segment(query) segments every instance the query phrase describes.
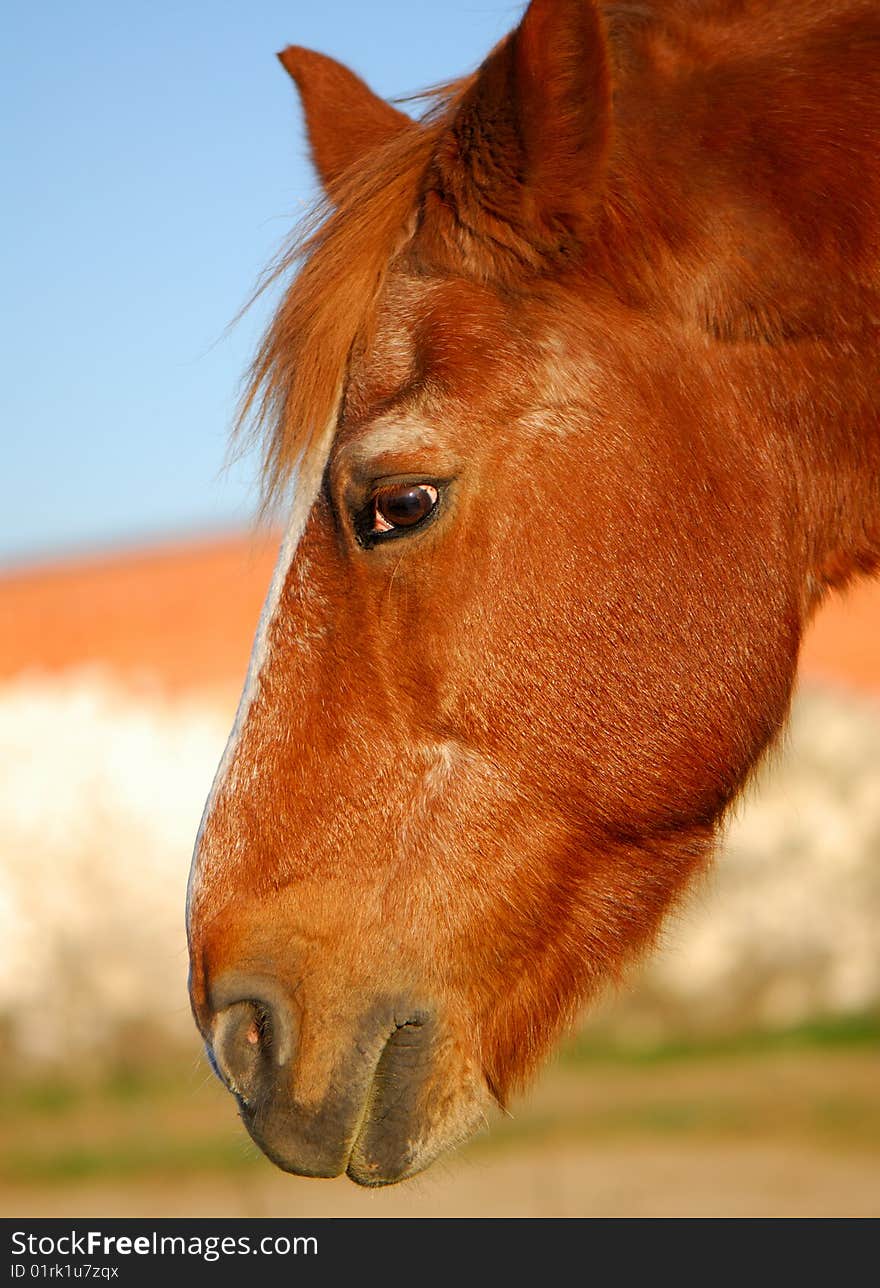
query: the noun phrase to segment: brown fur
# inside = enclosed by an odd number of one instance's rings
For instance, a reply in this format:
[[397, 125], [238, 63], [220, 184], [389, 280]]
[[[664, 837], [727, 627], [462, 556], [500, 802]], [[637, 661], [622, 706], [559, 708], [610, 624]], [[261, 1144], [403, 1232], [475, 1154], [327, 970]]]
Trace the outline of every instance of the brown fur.
[[[875, 5], [852, 0], [671, 0], [595, 7], [586, 0], [533, 0], [519, 28], [419, 124], [392, 120], [364, 98], [376, 145], [348, 159], [331, 90], [339, 83], [353, 106], [351, 81], [297, 51], [284, 57], [303, 89], [312, 149], [333, 205], [286, 262], [304, 261], [257, 357], [244, 407], [264, 428], [267, 491], [276, 496], [312, 452], [324, 478], [268, 628], [266, 657], [208, 812], [196, 859], [190, 911], [193, 1007], [209, 1042], [213, 1029], [211, 981], [234, 969], [282, 980], [302, 1030], [290, 1075], [291, 1117], [331, 1101], [360, 1021], [381, 993], [432, 1019], [431, 1059], [406, 1096], [398, 1165], [387, 1164], [373, 1114], [341, 1128], [340, 1165], [366, 1184], [410, 1174], [473, 1126], [488, 1092], [501, 1098], [529, 1072], [577, 1007], [651, 941], [666, 910], [709, 856], [719, 820], [785, 719], [803, 628], [821, 594], [880, 563], [880, 445], [877, 331], [880, 318], [880, 19]], [[435, 523], [386, 545], [360, 549], [351, 522], [380, 480], [441, 480], [443, 503]], [[318, 436], [339, 415], [326, 469]], [[364, 1054], [373, 1069], [388, 1033]]]

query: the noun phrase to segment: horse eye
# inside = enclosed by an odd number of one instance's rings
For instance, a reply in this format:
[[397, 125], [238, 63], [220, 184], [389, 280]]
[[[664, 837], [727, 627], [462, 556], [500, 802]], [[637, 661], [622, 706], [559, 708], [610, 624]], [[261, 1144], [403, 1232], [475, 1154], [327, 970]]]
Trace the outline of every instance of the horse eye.
[[368, 534], [375, 536], [392, 532], [398, 529], [411, 529], [424, 521], [434, 510], [438, 501], [438, 488], [427, 484], [384, 487], [376, 493], [371, 503], [371, 523]]

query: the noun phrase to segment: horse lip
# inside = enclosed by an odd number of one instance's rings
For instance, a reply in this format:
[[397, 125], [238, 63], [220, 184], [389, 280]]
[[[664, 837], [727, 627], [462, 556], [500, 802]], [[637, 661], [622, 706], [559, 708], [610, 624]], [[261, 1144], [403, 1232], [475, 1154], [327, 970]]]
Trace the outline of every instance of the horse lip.
[[399, 1172], [379, 1174], [376, 1165], [365, 1163], [355, 1163], [350, 1157], [346, 1170], [346, 1176], [354, 1183], [363, 1188], [375, 1189], [388, 1187], [410, 1179], [424, 1171], [435, 1156], [432, 1154], [427, 1156], [424, 1162], [402, 1168]]
[[424, 1131], [419, 1119], [419, 1111], [425, 1084], [435, 1064], [436, 1052], [434, 1040], [436, 1025], [427, 1013], [417, 1012], [407, 1021], [396, 1022], [377, 1059], [346, 1165], [346, 1173], [353, 1182], [366, 1187], [386, 1186], [407, 1179], [424, 1168], [433, 1156], [430, 1152], [423, 1163], [418, 1157], [425, 1154], [415, 1143], [424, 1139]]

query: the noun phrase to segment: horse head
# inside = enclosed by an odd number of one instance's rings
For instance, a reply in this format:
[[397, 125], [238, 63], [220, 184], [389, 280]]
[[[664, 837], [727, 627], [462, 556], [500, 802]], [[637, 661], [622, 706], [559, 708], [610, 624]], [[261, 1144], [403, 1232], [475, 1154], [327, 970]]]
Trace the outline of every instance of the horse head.
[[782, 364], [784, 322], [809, 344], [820, 293], [755, 274], [768, 223], [748, 231], [732, 214], [713, 238], [719, 175], [683, 179], [680, 159], [661, 156], [671, 106], [657, 89], [668, 64], [617, 55], [601, 10], [583, 0], [533, 0], [520, 25], [471, 77], [447, 90], [419, 123], [379, 100], [351, 73], [325, 57], [291, 47], [280, 58], [299, 86], [327, 208], [299, 252], [301, 266], [256, 358], [247, 406], [265, 426], [267, 488], [278, 496], [292, 479], [289, 523], [237, 720], [202, 822], [190, 888], [191, 995], [198, 1025], [255, 1141], [285, 1170], [379, 1185], [408, 1177], [472, 1132], [527, 1076], [578, 1008], [654, 938], [665, 911], [710, 854], [720, 819], [786, 715], [802, 629], [834, 545], [802, 535], [805, 490], [788, 431], [795, 378]]

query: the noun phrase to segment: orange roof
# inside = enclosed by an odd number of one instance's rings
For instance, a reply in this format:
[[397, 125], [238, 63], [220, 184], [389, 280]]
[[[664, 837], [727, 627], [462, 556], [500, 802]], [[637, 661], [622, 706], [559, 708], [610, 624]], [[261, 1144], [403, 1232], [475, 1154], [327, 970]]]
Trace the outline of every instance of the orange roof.
[[808, 632], [801, 653], [801, 674], [806, 678], [868, 690], [880, 695], [880, 579], [859, 581], [845, 593], [830, 596], [817, 615]]
[[277, 537], [236, 535], [230, 537], [190, 541], [17, 571], [0, 578], [0, 679], [29, 668], [57, 671], [76, 665], [101, 662], [131, 680], [158, 681], [167, 691], [238, 689], [243, 681], [256, 626], [277, 553]]

